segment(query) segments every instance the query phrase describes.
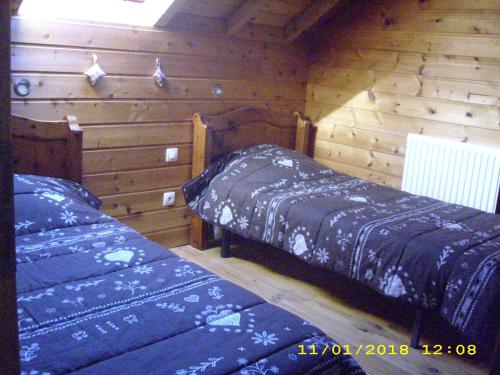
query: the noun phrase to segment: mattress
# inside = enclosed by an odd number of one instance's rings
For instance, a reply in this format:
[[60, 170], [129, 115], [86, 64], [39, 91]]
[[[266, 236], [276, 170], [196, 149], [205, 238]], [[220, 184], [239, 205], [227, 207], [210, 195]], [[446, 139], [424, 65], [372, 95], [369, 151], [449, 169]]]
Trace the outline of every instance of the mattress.
[[314, 374], [327, 370], [340, 374], [364, 374], [353, 358], [343, 354], [335, 355], [330, 350], [319, 356], [299, 355], [299, 345], [314, 346], [319, 350], [332, 346], [334, 341], [308, 322], [267, 302], [261, 298], [174, 254], [98, 210], [100, 201], [83, 187], [67, 181], [39, 176], [15, 175], [15, 187], [18, 311], [20, 354], [23, 374], [174, 374], [178, 375], [213, 374]]

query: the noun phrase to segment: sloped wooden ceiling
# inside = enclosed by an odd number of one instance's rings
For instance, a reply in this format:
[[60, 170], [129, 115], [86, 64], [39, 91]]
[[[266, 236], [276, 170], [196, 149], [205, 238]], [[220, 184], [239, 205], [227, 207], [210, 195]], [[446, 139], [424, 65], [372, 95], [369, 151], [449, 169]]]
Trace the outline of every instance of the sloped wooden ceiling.
[[341, 0], [175, 0], [173, 4], [161, 18], [155, 26], [160, 27], [165, 27], [190, 31], [199, 31], [218, 34], [225, 34], [241, 38], [279, 42], [291, 42], [296, 39], [339, 4]]

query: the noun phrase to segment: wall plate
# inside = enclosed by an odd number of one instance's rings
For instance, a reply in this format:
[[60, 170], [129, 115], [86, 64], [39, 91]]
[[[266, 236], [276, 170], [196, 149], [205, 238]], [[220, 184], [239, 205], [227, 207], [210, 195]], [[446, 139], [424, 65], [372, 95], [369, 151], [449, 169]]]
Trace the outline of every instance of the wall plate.
[[174, 192], [164, 192], [163, 197], [163, 206], [166, 207], [175, 205], [176, 197], [176, 193]]
[[165, 158], [166, 162], [174, 162], [178, 160], [178, 148], [167, 148], [165, 154]]

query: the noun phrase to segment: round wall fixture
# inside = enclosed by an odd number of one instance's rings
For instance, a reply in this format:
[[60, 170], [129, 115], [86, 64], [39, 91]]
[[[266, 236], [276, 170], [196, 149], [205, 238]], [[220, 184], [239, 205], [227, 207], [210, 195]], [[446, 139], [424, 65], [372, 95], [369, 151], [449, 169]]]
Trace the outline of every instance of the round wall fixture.
[[222, 85], [218, 84], [214, 84], [213, 86], [212, 93], [214, 97], [220, 97], [223, 93], [223, 89]]
[[21, 79], [17, 81], [16, 81], [14, 85], [14, 92], [19, 96], [24, 97], [30, 94], [30, 85], [31, 85], [29, 81], [25, 79]]

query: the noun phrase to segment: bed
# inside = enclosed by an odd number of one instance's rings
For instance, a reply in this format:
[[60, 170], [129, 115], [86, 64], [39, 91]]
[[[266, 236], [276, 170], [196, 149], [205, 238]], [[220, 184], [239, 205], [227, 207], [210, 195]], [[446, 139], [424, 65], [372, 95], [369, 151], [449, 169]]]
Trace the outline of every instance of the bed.
[[[346, 276], [372, 288], [387, 297], [418, 306], [412, 346], [416, 348], [425, 311], [436, 311], [469, 340], [489, 346], [498, 332], [500, 297], [500, 216], [407, 193], [346, 175], [319, 164], [304, 153], [291, 149], [295, 135], [283, 133], [282, 145], [266, 137], [258, 137], [242, 145], [236, 140], [227, 147], [224, 154], [212, 154], [210, 141], [195, 139], [194, 149], [213, 163], [183, 187], [186, 201], [195, 214], [204, 221], [223, 229], [223, 257], [228, 255], [231, 234], [272, 245], [288, 252], [314, 266], [323, 267]], [[248, 127], [249, 121], [237, 113], [215, 117], [196, 115], [194, 123], [195, 129], [204, 128], [207, 133], [219, 132], [220, 122], [231, 122], [231, 130], [226, 130], [226, 138], [237, 132], [237, 127]], [[249, 123], [270, 123], [255, 118]], [[294, 127], [295, 119], [289, 118], [289, 126]]]
[[[180, 258], [99, 210], [100, 201], [81, 185], [81, 146], [82, 132], [74, 118], [63, 122], [50, 124], [18, 119], [13, 119], [14, 147], [17, 173], [14, 177], [19, 339], [22, 374], [172, 374], [181, 375], [238, 373], [243, 374], [365, 374], [351, 356], [326, 351], [322, 356], [299, 355], [299, 345], [314, 346], [320, 351], [335, 342], [308, 322], [269, 303], [257, 296], [184, 259]], [[33, 170], [44, 176], [28, 174]]]

